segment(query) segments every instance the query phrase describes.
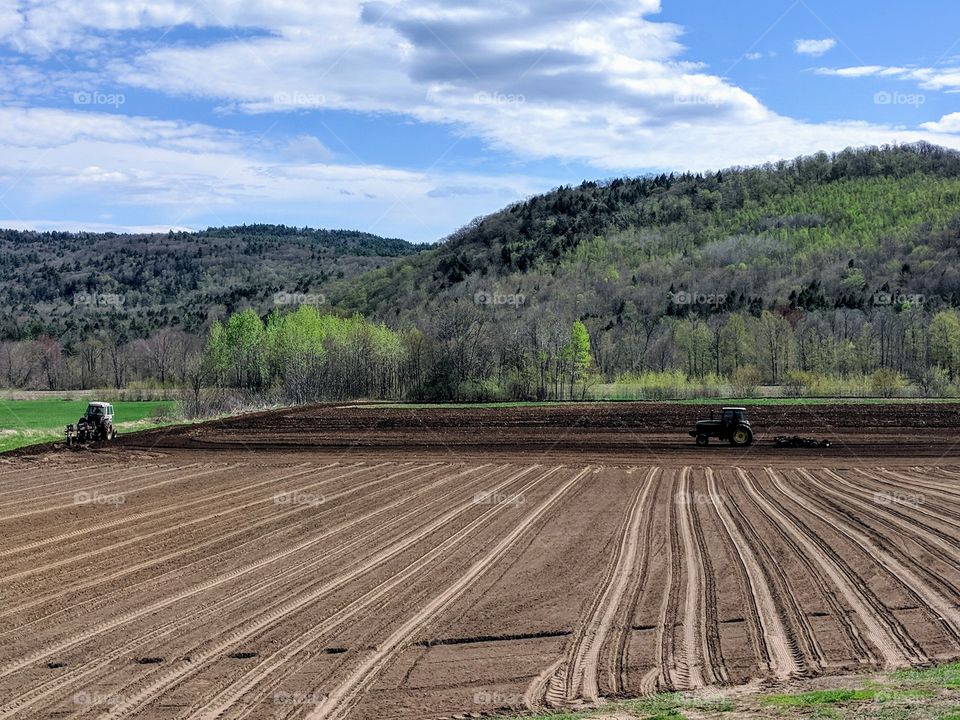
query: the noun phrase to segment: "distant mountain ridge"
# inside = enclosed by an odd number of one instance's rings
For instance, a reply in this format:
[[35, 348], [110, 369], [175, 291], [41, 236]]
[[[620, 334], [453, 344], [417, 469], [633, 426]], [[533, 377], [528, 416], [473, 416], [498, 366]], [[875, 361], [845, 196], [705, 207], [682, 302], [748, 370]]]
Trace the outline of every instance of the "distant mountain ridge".
[[173, 327], [199, 332], [210, 319], [247, 306], [268, 307], [274, 294], [322, 296], [329, 283], [379, 268], [424, 249], [404, 240], [348, 230], [329, 230], [262, 224], [211, 228], [197, 232], [149, 234], [0, 230], [0, 336], [9, 339], [32, 337], [42, 333], [79, 338], [107, 328], [131, 337], [144, 336], [161, 327]]

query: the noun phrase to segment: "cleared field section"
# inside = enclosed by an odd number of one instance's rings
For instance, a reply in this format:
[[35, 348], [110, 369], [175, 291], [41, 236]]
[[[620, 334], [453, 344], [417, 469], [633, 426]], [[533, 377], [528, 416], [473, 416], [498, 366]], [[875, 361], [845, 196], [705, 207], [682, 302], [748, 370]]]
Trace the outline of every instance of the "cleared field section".
[[922, 664], [960, 659], [960, 463], [839, 454], [834, 462], [800, 453], [794, 463], [705, 451], [693, 462], [685, 443], [682, 452], [653, 453], [625, 463], [619, 444], [610, 462], [594, 449], [579, 462], [553, 460], [502, 447], [486, 461], [441, 448], [430, 458], [389, 457], [260, 449], [228, 454], [194, 449], [146, 452], [124, 449], [16, 458], [0, 465], [0, 718], [413, 718], [578, 705], [605, 697]]

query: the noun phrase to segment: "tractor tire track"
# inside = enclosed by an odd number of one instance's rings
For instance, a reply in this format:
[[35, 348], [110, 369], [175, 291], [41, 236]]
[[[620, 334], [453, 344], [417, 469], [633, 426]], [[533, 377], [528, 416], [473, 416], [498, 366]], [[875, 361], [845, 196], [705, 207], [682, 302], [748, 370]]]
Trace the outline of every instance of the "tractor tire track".
[[[598, 677], [600, 654], [616, 618], [637, 574], [643, 572], [645, 563], [638, 564], [641, 548], [641, 535], [651, 489], [659, 467], [650, 468], [643, 483], [639, 485], [624, 515], [617, 535], [619, 542], [608, 564], [607, 571], [599, 592], [595, 597], [585, 620], [579, 627], [563, 662], [549, 681], [545, 693], [551, 706], [568, 705], [584, 701], [595, 703], [600, 698]], [[628, 628], [621, 628], [622, 636]]]
[[643, 589], [646, 585], [650, 570], [651, 541], [656, 509], [656, 497], [663, 479], [663, 472], [658, 468], [646, 507], [640, 547], [643, 553], [640, 571], [636, 575], [625, 601], [621, 602], [621, 615], [618, 619], [619, 623], [617, 642], [607, 657], [607, 672], [612, 684], [611, 694], [621, 694], [628, 685], [629, 659], [629, 649], [632, 632], [632, 618]]
[[[187, 589], [133, 612], [127, 613], [53, 645], [44, 648], [0, 668], [0, 678], [65, 651], [95, 637], [240, 577], [300, 552], [364, 521], [417, 497], [418, 493], [348, 522], [343, 523], [295, 546], [288, 548]], [[253, 585], [218, 599], [187, 616], [179, 616], [123, 643], [110, 651], [113, 657], [124, 655], [147, 643], [181, 631], [184, 626], [210, 616], [216, 617], [234, 606], [244, 607], [257, 594], [287, 580], [296, 578], [295, 572], [303, 573], [345, 555], [363, 545], [368, 539], [366, 533], [338, 547], [336, 552], [302, 561], [296, 566], [279, 570], [272, 575], [257, 579]], [[112, 657], [99, 657], [74, 668], [64, 675], [42, 684], [0, 708], [0, 717], [9, 717], [72, 685], [84, 680], [112, 662]], [[490, 466], [486, 464], [472, 467], [459, 474], [443, 479], [425, 487], [422, 493]], [[422, 512], [418, 507], [391, 519], [384, 527], [399, 525]], [[473, 479], [480, 483], [500, 471], [502, 466]], [[379, 558], [396, 547], [392, 545], [372, 554], [371, 558]], [[299, 584], [292, 594], [302, 591], [303, 586]], [[447, 495], [441, 495], [437, 501], [444, 501]], [[460, 492], [460, 488], [454, 488], [453, 494]], [[350, 579], [359, 573], [352, 571]]]
[[675, 652], [675, 677], [680, 681], [676, 689], [687, 689], [710, 684], [714, 678], [710, 665], [708, 644], [706, 638], [705, 588], [706, 582], [702, 554], [693, 527], [696, 521], [693, 509], [694, 503], [691, 494], [690, 467], [684, 467], [681, 472], [680, 489], [674, 501], [681, 506], [679, 521], [680, 534], [683, 548], [684, 571], [683, 628], [682, 641], [679, 652]]
[[[305, 607], [387, 562], [468, 511], [477, 507], [475, 500], [471, 499], [458, 505], [409, 535], [403, 540], [374, 553], [359, 565], [307, 592], [260, 610], [256, 616], [243, 621], [232, 630], [221, 634], [214, 642], [190, 654], [191, 662], [149, 678], [140, 689], [127, 694], [125, 701], [113, 707], [101, 717], [108, 718], [124, 717], [165, 690], [197, 672], [206, 664], [222, 654], [231, 647], [275, 624], [283, 618]], [[494, 492], [498, 492], [541, 466], [534, 465], [523, 469], [500, 482]], [[420, 560], [428, 556], [432, 559], [437, 557], [437, 545], [409, 566], [421, 566]], [[527, 484], [525, 489], [537, 484], [556, 470], [552, 470]], [[301, 636], [301, 641], [319, 633], [319, 625]], [[264, 659], [253, 672], [265, 674], [267, 659]], [[481, 515], [484, 520], [502, 508], [495, 506]], [[483, 524], [475, 521], [466, 527], [475, 530]], [[465, 533], [462, 529], [452, 537], [460, 537]], [[196, 711], [191, 711], [191, 717], [197, 717]], [[346, 607], [353, 607], [358, 600]]]
[[[865, 629], [871, 643], [878, 653], [885, 667], [892, 667], [923, 662], [925, 657], [900, 624], [885, 607], [863, 584], [860, 578], [834, 550], [790, 511], [768, 498], [763, 490], [753, 484], [743, 471], [738, 468], [747, 490], [764, 508], [769, 516], [777, 519], [791, 534], [797, 542], [811, 557], [815, 558], [849, 605], [854, 609]], [[767, 472], [776, 482], [776, 476], [772, 468], [766, 468]]]
[[665, 554], [668, 559], [666, 569], [665, 588], [661, 603], [656, 629], [655, 650], [656, 665], [641, 679], [640, 692], [645, 696], [652, 696], [660, 689], [674, 686], [673, 675], [673, 639], [676, 628], [677, 607], [679, 600], [681, 573], [678, 549], [680, 545], [678, 529], [676, 493], [676, 476], [670, 481], [667, 493], [666, 513]]
[[461, 594], [504, 555], [536, 522], [547, 514], [592, 468], [588, 466], [569, 479], [507, 535], [486, 555], [472, 565], [470, 569], [403, 624], [362, 661], [340, 685], [333, 689], [322, 703], [306, 715], [306, 720], [335, 720], [343, 717], [357, 701], [360, 693], [365, 689], [390, 661], [394, 659], [417, 632], [424, 627], [432, 616], [440, 614]]
[[759, 659], [767, 665], [768, 670], [775, 678], [784, 679], [800, 674], [805, 666], [803, 656], [782, 618], [780, 609], [771, 592], [771, 587], [761, 564], [746, 538], [741, 532], [725, 498], [721, 495], [712, 468], [706, 468], [708, 492], [729, 540], [728, 546], [733, 548], [740, 572], [750, 590], [750, 613], [754, 622], [753, 636]]
[[[694, 489], [694, 481], [692, 475], [689, 480], [694, 502], [687, 505], [690, 515], [696, 550], [702, 572], [701, 615], [705, 662], [708, 673], [708, 684], [729, 684], [729, 675], [726, 668], [720, 640], [717, 594], [715, 574], [703, 528], [703, 520], [701, 516], [701, 503], [696, 501], [697, 495]], [[692, 495], [687, 495], [688, 501]]]

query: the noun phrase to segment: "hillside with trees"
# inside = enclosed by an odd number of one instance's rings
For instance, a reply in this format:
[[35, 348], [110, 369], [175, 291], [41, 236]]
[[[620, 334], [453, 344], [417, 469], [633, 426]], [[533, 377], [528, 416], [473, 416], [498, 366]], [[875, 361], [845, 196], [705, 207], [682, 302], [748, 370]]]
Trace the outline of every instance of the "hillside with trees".
[[383, 267], [422, 248], [406, 242], [353, 231], [300, 228], [272, 225], [250, 225], [161, 234], [76, 233], [0, 230], [0, 339], [15, 340], [46, 334], [79, 341], [99, 333], [110, 331], [141, 339], [164, 327], [193, 333], [206, 332], [211, 322], [252, 304], [269, 303], [277, 293], [320, 297], [330, 283]]
[[[670, 397], [715, 394], [750, 395], [762, 385], [776, 385], [789, 395], [957, 395], [960, 367], [960, 154], [928, 145], [853, 150], [712, 173], [620, 178], [555, 189], [472, 222], [438, 245], [418, 251], [403, 242], [309, 236], [295, 229], [223, 229], [170, 239], [170, 252], [130, 238], [99, 254], [102, 276], [72, 257], [84, 238], [33, 238], [33, 256], [22, 248], [17, 261], [31, 273], [22, 278], [4, 265], [5, 277], [17, 277], [17, 297], [41, 287], [38, 303], [75, 292], [99, 298], [123, 286], [124, 306], [101, 309], [98, 328], [78, 334], [75, 316], [48, 313], [66, 332], [49, 332], [8, 317], [21, 340], [0, 345], [0, 369], [7, 385], [49, 387], [137, 382], [218, 387], [295, 402], [363, 397], [459, 400]], [[144, 312], [135, 285], [169, 301]], [[128, 335], [104, 332], [112, 323], [126, 323]], [[270, 301], [282, 289], [288, 302]]]
[[797, 392], [898, 393], [909, 381], [921, 392], [944, 392], [957, 378], [960, 343], [956, 309], [960, 303], [960, 153], [924, 145], [853, 150], [707, 174], [624, 178], [560, 188], [472, 222], [436, 248], [333, 290], [334, 303], [397, 327], [420, 327], [443, 355], [469, 356], [439, 375], [447, 389], [484, 383], [494, 396], [555, 397], [544, 377], [562, 377], [563, 351], [573, 323], [582, 320], [589, 334], [592, 360], [587, 385], [640, 386], [655, 373], [667, 385], [783, 385]]

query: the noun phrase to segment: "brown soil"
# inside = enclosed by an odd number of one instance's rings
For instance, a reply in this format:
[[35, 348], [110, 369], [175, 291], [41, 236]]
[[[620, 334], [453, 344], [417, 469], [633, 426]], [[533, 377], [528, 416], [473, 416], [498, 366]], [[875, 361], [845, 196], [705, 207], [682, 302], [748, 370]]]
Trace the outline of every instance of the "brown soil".
[[[765, 407], [750, 410], [758, 441], [746, 450], [719, 444], [697, 449], [685, 432], [703, 408], [629, 404], [492, 410], [404, 410], [325, 406], [260, 414], [197, 426], [144, 432], [89, 450], [33, 449], [0, 460], [0, 717], [419, 718], [580, 705], [604, 698], [704, 687], [773, 686], [815, 677], [960, 659], [960, 451], [954, 438], [960, 407], [951, 405]], [[776, 450], [771, 437], [782, 432], [832, 439], [829, 450]]]

